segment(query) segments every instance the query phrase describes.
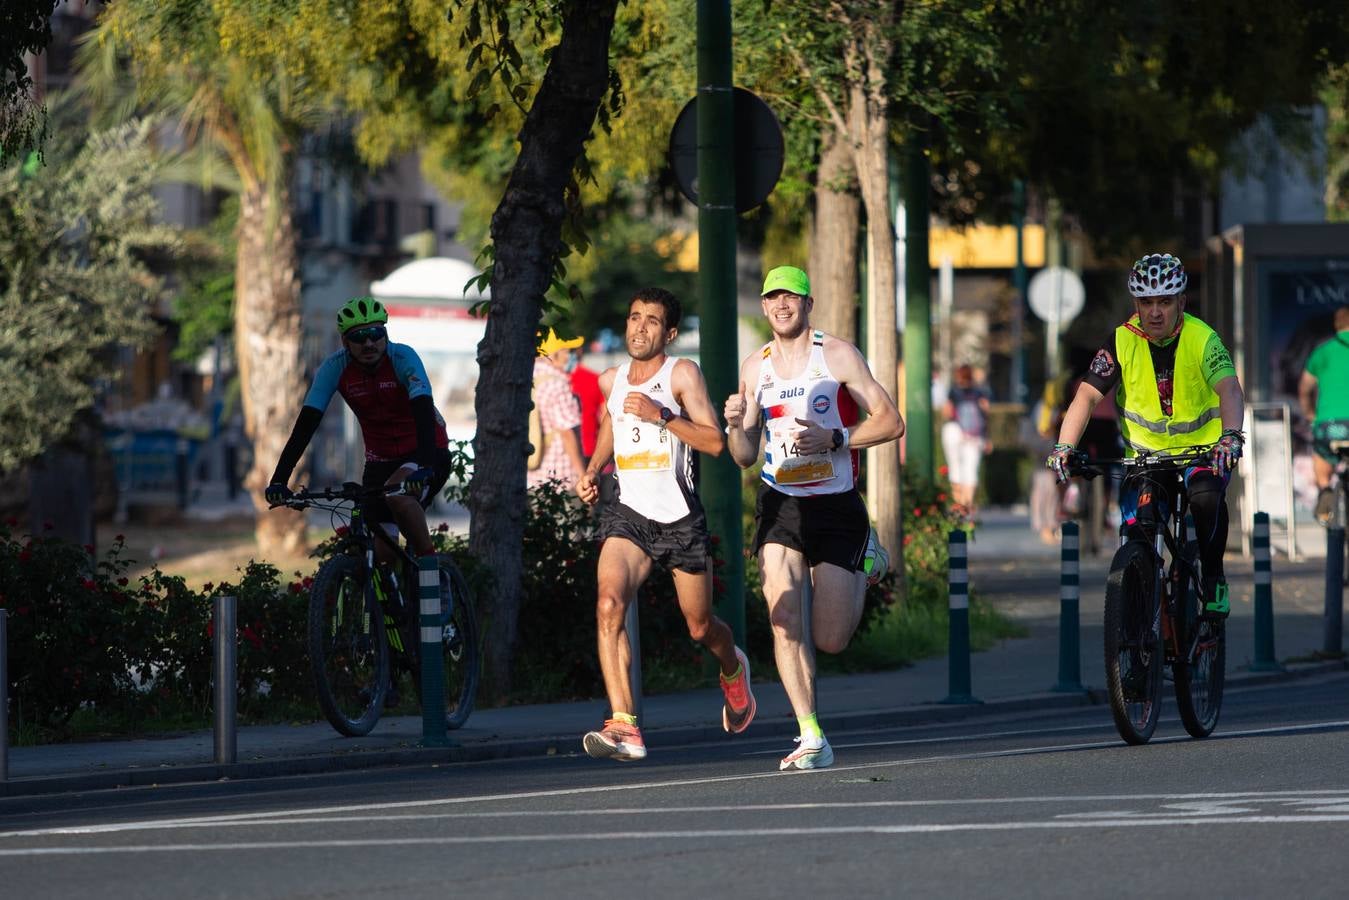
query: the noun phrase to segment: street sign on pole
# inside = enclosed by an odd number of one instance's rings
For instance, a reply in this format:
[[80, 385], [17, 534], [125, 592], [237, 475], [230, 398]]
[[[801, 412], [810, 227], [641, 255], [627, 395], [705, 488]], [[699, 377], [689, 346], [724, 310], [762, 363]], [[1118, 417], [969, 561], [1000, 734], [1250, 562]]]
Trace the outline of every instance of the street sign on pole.
[[[736, 87], [732, 92], [734, 115], [734, 200], [736, 213], [750, 211], [765, 201], [779, 180], [785, 159], [785, 145], [780, 123], [773, 111], [763, 100], [748, 90]], [[694, 97], [684, 106], [671, 130], [669, 154], [672, 169], [682, 194], [693, 203], [699, 203], [698, 178], [698, 98]]]
[[1085, 289], [1080, 277], [1070, 269], [1058, 266], [1042, 268], [1030, 281], [1028, 291], [1028, 301], [1033, 312], [1043, 321], [1067, 324], [1082, 311], [1085, 299]]
[[1081, 312], [1085, 301], [1085, 290], [1080, 277], [1073, 270], [1060, 266], [1049, 266], [1037, 273], [1030, 281], [1028, 291], [1028, 303], [1033, 312], [1046, 323], [1046, 377], [1052, 377], [1059, 367], [1059, 336], [1062, 329]]

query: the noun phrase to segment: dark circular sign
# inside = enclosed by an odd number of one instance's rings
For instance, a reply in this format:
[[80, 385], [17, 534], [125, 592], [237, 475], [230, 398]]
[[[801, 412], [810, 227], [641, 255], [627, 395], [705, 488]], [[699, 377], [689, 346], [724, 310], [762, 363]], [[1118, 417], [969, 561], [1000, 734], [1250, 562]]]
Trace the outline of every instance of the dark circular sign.
[[[766, 103], [750, 91], [738, 87], [733, 90], [734, 106], [734, 122], [735, 206], [737, 212], [745, 212], [758, 206], [768, 197], [780, 177], [784, 162], [784, 142], [781, 126], [776, 116]], [[669, 153], [671, 165], [682, 193], [692, 202], [697, 203], [697, 97], [687, 103], [678, 116], [671, 132]]]

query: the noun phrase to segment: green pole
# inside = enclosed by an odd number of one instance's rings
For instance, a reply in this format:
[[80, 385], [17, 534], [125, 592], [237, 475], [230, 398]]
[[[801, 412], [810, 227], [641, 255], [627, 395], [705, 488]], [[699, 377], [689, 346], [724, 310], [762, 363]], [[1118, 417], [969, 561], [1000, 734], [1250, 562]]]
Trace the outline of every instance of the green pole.
[[[734, 108], [732, 88], [731, 7], [729, 0], [699, 0], [697, 7], [697, 163], [698, 185], [700, 359], [714, 409], [738, 389], [739, 356], [737, 342], [736, 236], [734, 160]], [[727, 453], [717, 458], [702, 458], [700, 491], [710, 531], [718, 540], [723, 566], [718, 573], [726, 588], [717, 612], [732, 628], [737, 646], [745, 646], [745, 611], [740, 469]]]
[[1018, 178], [1013, 184], [1013, 223], [1015, 230], [1015, 265], [1013, 273], [1015, 293], [1011, 315], [1012, 368], [1010, 401], [1024, 404], [1027, 399], [1025, 353], [1023, 334], [1028, 280], [1024, 257], [1024, 222], [1026, 201], [1025, 184]]
[[907, 142], [904, 169], [906, 234], [905, 249], [905, 277], [906, 307], [903, 346], [906, 421], [905, 448], [906, 468], [920, 481], [931, 485], [934, 479], [934, 460], [931, 394], [931, 303], [929, 253], [929, 163], [920, 137], [914, 133]]

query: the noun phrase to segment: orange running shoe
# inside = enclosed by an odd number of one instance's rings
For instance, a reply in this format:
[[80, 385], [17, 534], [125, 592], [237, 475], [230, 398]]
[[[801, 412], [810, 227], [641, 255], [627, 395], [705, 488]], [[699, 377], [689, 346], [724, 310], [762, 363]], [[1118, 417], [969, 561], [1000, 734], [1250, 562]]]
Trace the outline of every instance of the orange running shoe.
[[741, 669], [738, 675], [729, 680], [722, 674], [719, 680], [726, 701], [723, 707], [723, 728], [729, 733], [741, 733], [751, 724], [756, 712], [756, 704], [750, 682], [750, 668], [747, 657], [741, 649], [736, 646], [735, 654], [740, 664]]
[[633, 761], [643, 759], [646, 755], [646, 750], [640, 729], [636, 726], [610, 718], [605, 723], [602, 730], [589, 732], [583, 738], [583, 746], [588, 755], [594, 758], [610, 758], [621, 761]]

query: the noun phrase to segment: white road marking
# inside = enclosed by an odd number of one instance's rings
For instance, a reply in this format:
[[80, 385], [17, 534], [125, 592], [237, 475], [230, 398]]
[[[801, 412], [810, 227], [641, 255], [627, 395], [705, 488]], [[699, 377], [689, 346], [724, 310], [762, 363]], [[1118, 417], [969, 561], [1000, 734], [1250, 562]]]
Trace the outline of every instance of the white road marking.
[[587, 833], [566, 832], [526, 835], [443, 836], [420, 838], [399, 838], [391, 844], [388, 838], [245, 842], [214, 844], [188, 844], [31, 848], [0, 849], [0, 857], [63, 856], [224, 851], [228, 852], [377, 847], [381, 848], [441, 845], [513, 844], [580, 841], [667, 841], [676, 840], [743, 839], [747, 837], [826, 837], [860, 835], [894, 835], [1132, 827], [1163, 827], [1247, 824], [1323, 824], [1349, 821], [1349, 815], [1254, 815], [1234, 817], [1184, 817], [1120, 818], [1101, 820], [1057, 820], [899, 825], [874, 825], [798, 828], [713, 829]]

